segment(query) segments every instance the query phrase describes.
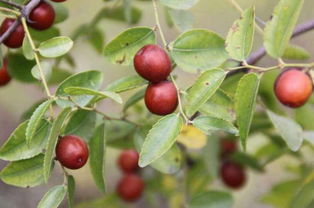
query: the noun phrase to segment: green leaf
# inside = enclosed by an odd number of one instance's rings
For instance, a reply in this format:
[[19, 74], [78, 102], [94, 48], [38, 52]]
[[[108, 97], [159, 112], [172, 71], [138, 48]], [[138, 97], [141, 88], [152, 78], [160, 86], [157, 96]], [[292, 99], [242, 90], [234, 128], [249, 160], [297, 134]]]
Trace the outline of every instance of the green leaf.
[[58, 137], [60, 133], [62, 126], [70, 112], [71, 112], [71, 108], [66, 108], [62, 110], [53, 123], [52, 126], [49, 136], [48, 143], [46, 147], [46, 150], [44, 160], [44, 170], [43, 170], [45, 182], [47, 182], [51, 172], [53, 164], [53, 157], [58, 140]]
[[211, 134], [212, 132], [221, 130], [229, 133], [237, 135], [238, 133], [238, 131], [236, 127], [231, 123], [225, 120], [218, 118], [206, 116], [199, 116], [194, 120], [193, 125], [201, 130], [205, 133], [207, 134]]
[[[182, 163], [182, 155], [177, 145], [175, 143], [169, 150], [158, 159], [151, 163], [151, 167], [165, 174], [173, 174], [179, 171], [181, 167]], [[137, 151], [140, 151], [145, 140], [145, 136], [147, 135], [149, 129], [144, 128], [146, 129], [138, 129], [134, 135], [134, 141]]]
[[170, 45], [171, 55], [177, 65], [184, 70], [188, 72], [192, 72], [203, 71], [218, 66], [228, 59], [227, 51], [226, 53], [225, 48], [225, 40], [215, 33], [207, 30], [201, 29], [194, 29], [186, 32], [182, 34]]
[[137, 75], [133, 75], [129, 76], [123, 77], [117, 80], [110, 84], [106, 87], [106, 90], [115, 92], [117, 93], [126, 91], [143, 86], [143, 85], [147, 84], [147, 81]]
[[67, 191], [67, 187], [64, 185], [59, 185], [51, 188], [44, 196], [39, 203], [37, 207], [38, 208], [57, 208], [61, 203], [65, 196]]
[[9, 55], [8, 56], [8, 71], [11, 77], [19, 81], [28, 83], [36, 81], [36, 79], [32, 77], [31, 71], [32, 67], [36, 64], [35, 63], [34, 61], [27, 60], [23, 55], [19, 54], [11, 54]]
[[60, 23], [64, 21], [68, 18], [69, 14], [68, 8], [64, 6], [65, 5], [58, 3], [60, 2], [48, 2], [53, 6], [55, 13], [55, 17], [54, 24], [56, 24]]
[[74, 204], [74, 200], [75, 184], [75, 180], [73, 176], [71, 175], [67, 175], [67, 193], [68, 203], [68, 207], [71, 208], [75, 206], [73, 206]]
[[214, 134], [209, 136], [208, 137], [207, 142], [205, 147], [202, 150], [202, 158], [206, 161], [204, 165], [205, 165], [208, 172], [203, 173], [205, 174], [208, 173], [207, 176], [208, 174], [211, 178], [216, 179], [219, 177], [219, 170], [221, 161], [220, 160], [220, 144], [221, 146], [220, 140], [216, 134]]
[[80, 109], [73, 113], [65, 128], [64, 133], [66, 135], [75, 135], [79, 136], [87, 142], [88, 142], [91, 137], [93, 133], [92, 133], [95, 127], [96, 123], [96, 113], [91, 111], [82, 110]]
[[0, 175], [1, 180], [5, 183], [14, 186], [27, 188], [25, 187], [33, 187], [41, 184], [44, 182], [43, 171], [43, 162], [44, 156], [45, 155], [41, 154], [37, 156], [29, 159], [12, 162], [3, 169], [1, 170]]
[[46, 120], [41, 120], [38, 125], [36, 129], [30, 142], [27, 144], [25, 136], [26, 129], [28, 124], [28, 120], [19, 125], [13, 132], [8, 139], [2, 146], [0, 149], [0, 159], [10, 161], [14, 161], [26, 159], [33, 157], [41, 153], [46, 145], [50, 126], [49, 122], [45, 121]]
[[145, 167], [159, 158], [171, 148], [175, 141], [183, 125], [183, 119], [178, 115], [174, 114], [170, 114], [160, 119], [153, 127], [149, 132], [142, 147], [139, 160], [139, 167]]
[[137, 103], [138, 102], [142, 99], [143, 99], [145, 95], [146, 89], [142, 89], [138, 91], [129, 97], [129, 98], [125, 103], [123, 109], [123, 111], [125, 111], [130, 107]]
[[288, 46], [294, 28], [296, 24], [302, 7], [305, 0], [280, 0], [278, 4], [275, 8], [271, 20], [266, 24], [264, 32], [264, 45], [266, 50], [268, 54], [274, 58], [278, 58], [282, 57], [285, 51]]
[[196, 4], [199, 0], [160, 0], [161, 3], [168, 7], [175, 9], [179, 9], [186, 10], [190, 8]]
[[255, 170], [260, 171], [264, 171], [264, 169], [262, 165], [260, 163], [258, 159], [254, 157], [243, 152], [238, 151], [234, 153], [233, 153], [231, 157], [233, 161], [238, 162], [236, 163], [241, 164], [246, 167], [249, 167]]
[[183, 10], [177, 10], [169, 8], [168, 11], [168, 13], [170, 17], [172, 22], [179, 31], [183, 32], [185, 31], [193, 28], [194, 18], [193, 14], [189, 11]]
[[[56, 96], [66, 97], [70, 95], [64, 91], [65, 88], [72, 87], [80, 87], [89, 88], [94, 90], [98, 90], [101, 86], [103, 79], [103, 75], [101, 72], [97, 71], [86, 71], [71, 76], [69, 77], [60, 84], [56, 91]], [[71, 98], [75, 101], [75, 102], [81, 106], [85, 106], [86, 105], [92, 100], [94, 96], [88, 95], [83, 95], [81, 96], [76, 96]], [[66, 100], [60, 100], [60, 99], [56, 101], [59, 106], [63, 108], [68, 107], [72, 107], [75, 105], [71, 102]]]
[[26, 138], [25, 138], [28, 144], [30, 144], [30, 143], [33, 138], [35, 133], [38, 128], [40, 123], [44, 116], [46, 112], [50, 106], [54, 101], [55, 100], [48, 100], [39, 105], [38, 107], [34, 112], [31, 117], [29, 121], [27, 126], [25, 136], [26, 134]]
[[285, 181], [275, 185], [276, 186], [273, 186], [270, 192], [263, 196], [261, 201], [264, 203], [266, 203], [272, 205], [273, 207], [280, 208], [288, 208], [291, 201], [295, 192], [298, 188], [300, 185], [301, 181], [299, 180], [288, 180], [290, 181]]
[[186, 109], [187, 114], [191, 116], [192, 115], [214, 94], [224, 80], [226, 74], [223, 70], [219, 69], [212, 69], [202, 73], [188, 91], [187, 93], [188, 93], [186, 97], [187, 102]]
[[239, 82], [236, 90], [235, 101], [235, 108], [237, 119], [237, 123], [239, 130], [239, 134], [242, 146], [245, 151], [246, 149], [246, 140], [248, 136], [255, 108], [255, 104], [259, 86], [260, 80], [260, 78], [254, 73], [250, 73], [245, 75], [244, 75]]
[[106, 148], [105, 131], [105, 126], [103, 122], [102, 124], [97, 127], [94, 132], [94, 134], [91, 139], [89, 143], [90, 157], [90, 161], [89, 161], [92, 174], [93, 178], [95, 182], [100, 191], [105, 192], [106, 189], [105, 184], [105, 153]]
[[63, 36], [58, 36], [60, 37], [55, 37], [45, 41], [40, 44], [38, 48], [39, 53], [44, 57], [49, 58], [55, 58], [63, 55], [67, 53], [73, 46], [73, 42], [69, 37]]
[[104, 55], [107, 60], [112, 63], [117, 64], [125, 65], [129, 65], [133, 63], [133, 59], [136, 53], [144, 46], [148, 44], [152, 44], [156, 43], [156, 39], [154, 31], [150, 28], [146, 27], [133, 27], [135, 28], [130, 28], [121, 33], [115, 38], [106, 45], [104, 49]]
[[[136, 128], [137, 127], [133, 124], [132, 123], [121, 120], [106, 120], [105, 123], [107, 133], [106, 134], [106, 138], [107, 144], [112, 146], [112, 145], [116, 144], [116, 142], [120, 141], [124, 144], [126, 143], [130, 143], [130, 137], [128, 136], [133, 135], [133, 134]], [[134, 142], [132, 141], [131, 141], [132, 143]]]
[[52, 27], [48, 28], [49, 29], [39, 31], [31, 28], [29, 28], [31, 35], [33, 39], [38, 41], [40, 42], [45, 41], [54, 37], [60, 36], [60, 32], [58, 28], [54, 27]]
[[118, 94], [114, 92], [108, 91], [98, 91], [87, 88], [77, 87], [67, 87], [69, 88], [65, 88], [64, 91], [65, 92], [70, 95], [90, 95], [97, 96], [97, 101], [101, 100], [102, 99], [109, 98], [121, 104], [123, 102], [121, 96]]
[[23, 51], [23, 55], [24, 55], [26, 59], [31, 60], [35, 59], [34, 58], [34, 52], [29, 41], [28, 37], [26, 35], [23, 40], [23, 44], [22, 47]]
[[278, 115], [267, 109], [267, 113], [274, 126], [285, 141], [290, 149], [293, 151], [297, 151], [300, 148], [303, 141], [303, 136], [302, 138], [303, 131], [301, 126], [293, 120], [289, 118]]
[[250, 54], [253, 44], [254, 34], [255, 18], [255, 14], [254, 7], [248, 9], [243, 12], [241, 18], [235, 21], [229, 31], [226, 41], [226, 49], [229, 54], [233, 59], [241, 61], [245, 60]]
[[234, 201], [232, 197], [229, 193], [218, 191], [205, 191], [207, 192], [202, 192], [193, 197], [190, 202], [188, 206], [190, 208], [231, 208], [233, 205]]
[[235, 119], [234, 118], [231, 111], [233, 110], [223, 105], [221, 105], [214, 103], [209, 100], [209, 101], [202, 105], [199, 110], [202, 115], [205, 115], [214, 117], [218, 118], [231, 122]]
[[311, 55], [310, 54], [308, 51], [301, 47], [294, 45], [289, 45], [285, 50], [283, 56], [283, 58], [293, 60], [305, 60], [309, 59]]
[[309, 208], [313, 206], [309, 206], [313, 203], [314, 199], [313, 191], [314, 189], [314, 181], [313, 179], [308, 182], [305, 183], [292, 199], [290, 208]]
[[[52, 65], [51, 63], [46, 61], [42, 61], [41, 63], [40, 61], [41, 68], [42, 68], [45, 79], [48, 80], [50, 78], [52, 71]], [[32, 76], [36, 79], [38, 80], [42, 80], [40, 71], [38, 65], [36, 65], [32, 68], [31, 72]]]
[[22, 114], [21, 119], [23, 121], [30, 119], [30, 118], [34, 112], [38, 107], [41, 104], [45, 101], [47, 100], [45, 99], [41, 99], [43, 100], [40, 100], [36, 102], [30, 107]]
[[[114, 20], [118, 21], [127, 22], [127, 19], [124, 12], [124, 7], [122, 6], [118, 6], [120, 7], [110, 8], [105, 8], [99, 13], [98, 18], [100, 19], [96, 19], [99, 21], [101, 18], [105, 18]], [[130, 24], [134, 24], [138, 23], [142, 15], [142, 14], [141, 10], [135, 7], [131, 7], [130, 16], [131, 17], [129, 22]]]
[[93, 27], [91, 31], [90, 30], [87, 37], [89, 42], [98, 53], [101, 54], [103, 51], [103, 46], [105, 41], [104, 40], [104, 35], [101, 30], [95, 27]]
[[66, 70], [60, 69], [58, 68], [54, 68], [52, 71], [51, 77], [50, 75], [48, 82], [48, 85], [54, 85], [58, 84], [62, 82], [70, 76], [72, 75], [72, 73]]

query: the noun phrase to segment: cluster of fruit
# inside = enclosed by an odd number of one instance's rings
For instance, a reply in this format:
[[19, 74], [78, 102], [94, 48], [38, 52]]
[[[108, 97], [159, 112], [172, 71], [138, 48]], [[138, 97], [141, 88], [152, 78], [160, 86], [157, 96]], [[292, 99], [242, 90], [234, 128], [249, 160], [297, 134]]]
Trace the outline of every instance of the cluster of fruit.
[[136, 200], [140, 198], [143, 192], [144, 188], [144, 183], [141, 177], [137, 174], [135, 173], [138, 171], [139, 167], [138, 165], [139, 155], [136, 151], [132, 149], [130, 149], [122, 151], [118, 159], [118, 164], [121, 170], [124, 174], [124, 175], [119, 182], [117, 188], [117, 192], [120, 197], [124, 200], [128, 202], [136, 201]]
[[246, 175], [244, 170], [243, 167], [230, 159], [233, 153], [237, 151], [237, 145], [235, 141], [230, 139], [225, 139], [221, 140], [221, 148], [220, 157], [222, 161], [222, 163], [220, 169], [220, 174], [221, 178], [225, 185], [231, 188], [236, 189], [241, 188], [244, 184], [246, 180]]
[[157, 45], [150, 44], [145, 46], [138, 51], [134, 58], [134, 65], [135, 69], [139, 75], [150, 82], [146, 90], [145, 97], [145, 102], [146, 106], [151, 113], [158, 115], [165, 115], [173, 113], [176, 109], [178, 104], [178, 93], [176, 87], [172, 82], [167, 80], [167, 78], [171, 72], [172, 68], [172, 64], [170, 58], [166, 52], [162, 48]]

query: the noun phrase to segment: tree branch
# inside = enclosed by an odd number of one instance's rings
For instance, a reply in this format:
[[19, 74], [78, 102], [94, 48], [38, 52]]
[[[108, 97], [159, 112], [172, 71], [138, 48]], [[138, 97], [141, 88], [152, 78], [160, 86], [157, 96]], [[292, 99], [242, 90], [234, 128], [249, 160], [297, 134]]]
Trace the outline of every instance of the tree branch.
[[[32, 22], [29, 20], [29, 16], [31, 12], [41, 1], [42, 0], [30, 0], [29, 3], [23, 6], [18, 5], [12, 2], [11, 2], [4, 0], [0, 0], [0, 2], [2, 2], [12, 6], [15, 5], [14, 7], [19, 7], [22, 16], [25, 17], [28, 22]], [[4, 41], [14, 32], [21, 22], [20, 17], [18, 17], [15, 21], [9, 28], [7, 31], [0, 36], [0, 45]]]
[[13, 2], [6, 0], [0, 0], [0, 2], [1, 2], [7, 5], [11, 6], [20, 10], [24, 7], [23, 6], [14, 2]]

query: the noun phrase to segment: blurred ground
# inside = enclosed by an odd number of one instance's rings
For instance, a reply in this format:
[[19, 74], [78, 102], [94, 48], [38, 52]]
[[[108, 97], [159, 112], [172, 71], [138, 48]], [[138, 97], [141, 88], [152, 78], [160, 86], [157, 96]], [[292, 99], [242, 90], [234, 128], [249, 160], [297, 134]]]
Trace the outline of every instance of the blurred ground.
[[[0, 143], [4, 142], [12, 130], [18, 125], [21, 114], [35, 102], [44, 96], [43, 92], [36, 85], [26, 85], [13, 81], [9, 86], [0, 89]], [[263, 205], [258, 202], [260, 196], [269, 190], [273, 183], [290, 177], [282, 169], [282, 164], [289, 164], [295, 162], [290, 158], [283, 158], [267, 166], [267, 174], [260, 175], [250, 171], [249, 182], [245, 189], [234, 193], [237, 202], [234, 208], [269, 208], [269, 206]], [[195, 6], [192, 11], [195, 16], [195, 28], [207, 28], [225, 36], [232, 23], [239, 15], [235, 9], [229, 5], [227, 0], [200, 0], [200, 3]], [[82, 40], [75, 42], [75, 46], [71, 53], [75, 58], [77, 65], [76, 71], [95, 69], [104, 71], [105, 76], [104, 81], [108, 83], [126, 74], [134, 73], [132, 69], [127, 67], [120, 67], [106, 63], [103, 57], [92, 50], [92, 48]], [[0, 208], [34, 208], [49, 186], [42, 186], [28, 190], [11, 187], [0, 182]], [[103, 4], [102, 0], [90, 2], [81, 0], [68, 0], [65, 4], [70, 10], [70, 18], [65, 22], [60, 25], [63, 35], [68, 35], [80, 24], [89, 22]], [[94, 198], [100, 195], [92, 182], [91, 176], [87, 167], [74, 173], [77, 183], [77, 190], [76, 197], [78, 201]], [[238, 0], [243, 9], [255, 4], [258, 16], [264, 20], [268, 19], [274, 6], [279, 0]], [[109, 190], [113, 190], [116, 180], [120, 177], [115, 165], [116, 150], [109, 150], [107, 160], [107, 173]], [[109, 40], [129, 26], [122, 23], [113, 21], [106, 20], [101, 22], [100, 28], [106, 32], [106, 39]], [[143, 9], [143, 17], [139, 25], [144, 25], [151, 26], [155, 25], [152, 9], [150, 2], [134, 2], [134, 3]], [[293, 42], [305, 48], [312, 54], [314, 54], [314, 46], [313, 42], [314, 30], [294, 40]], [[299, 22], [303, 22], [314, 17], [314, 1], [306, 1]], [[161, 15], [165, 33], [168, 41], [173, 40], [179, 33], [174, 29], [168, 29], [164, 20], [163, 15]], [[177, 70], [179, 83], [185, 86], [192, 81], [191, 79], [192, 75]], [[119, 112], [120, 107], [110, 102], [106, 102], [103, 106], [103, 110], [111, 114]], [[254, 151], [254, 147], [264, 140], [258, 135], [249, 141], [249, 151]], [[261, 39], [259, 35], [256, 35], [255, 48], [258, 48], [261, 44]], [[263, 65], [268, 65], [272, 63], [267, 58], [258, 64]], [[54, 177], [50, 185], [59, 183], [58, 177]], [[4, 162], [0, 160], [0, 168], [4, 167]], [[55, 176], [60, 175], [60, 171], [55, 171]]]

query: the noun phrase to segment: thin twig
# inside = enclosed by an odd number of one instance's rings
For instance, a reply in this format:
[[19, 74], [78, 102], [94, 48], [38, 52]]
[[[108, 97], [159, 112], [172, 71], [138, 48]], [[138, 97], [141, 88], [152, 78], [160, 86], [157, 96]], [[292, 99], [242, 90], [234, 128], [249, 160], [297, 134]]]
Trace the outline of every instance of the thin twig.
[[154, 11], [156, 24], [162, 40], [164, 47], [166, 47], [166, 49], [168, 45], [163, 32], [161, 26], [159, 19], [158, 10], [156, 0], [152, 0]]
[[16, 19], [10, 26], [0, 37], [0, 44], [4, 42], [17, 28], [20, 24], [21, 23], [20, 19]]

